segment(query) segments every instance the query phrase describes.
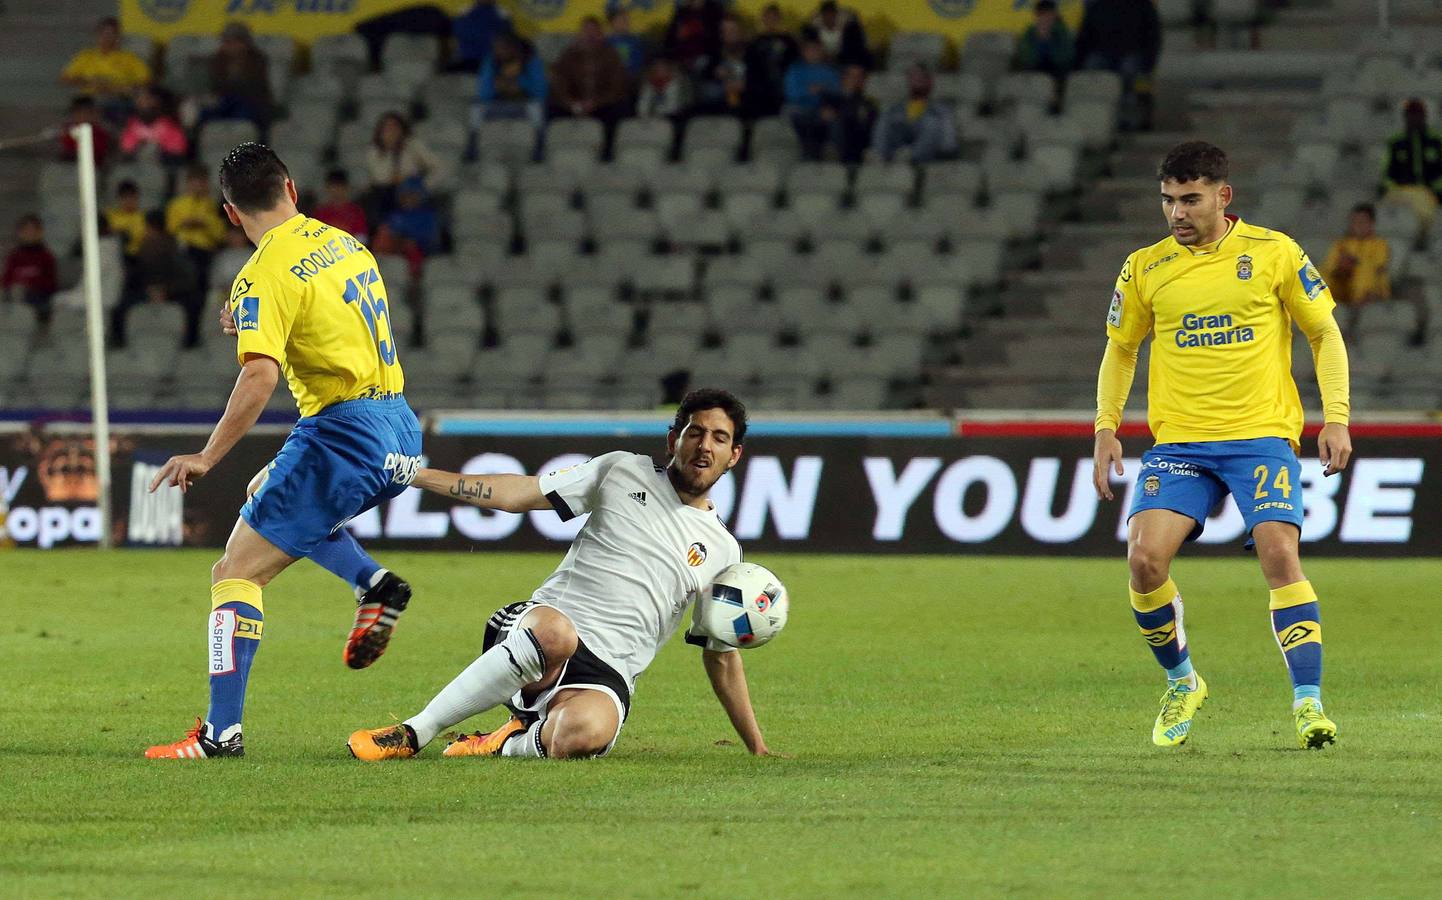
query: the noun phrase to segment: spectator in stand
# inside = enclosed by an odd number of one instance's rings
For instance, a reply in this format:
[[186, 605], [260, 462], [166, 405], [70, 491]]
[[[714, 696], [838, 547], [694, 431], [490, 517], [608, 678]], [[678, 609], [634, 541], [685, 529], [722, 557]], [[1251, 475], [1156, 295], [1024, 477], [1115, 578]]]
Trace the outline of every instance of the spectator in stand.
[[477, 0], [468, 9], [453, 19], [452, 31], [456, 44], [456, 59], [451, 68], [455, 71], [477, 72], [490, 55], [498, 37], [514, 34], [514, 26], [509, 13], [493, 0]]
[[[404, 239], [393, 230], [388, 222], [381, 222], [374, 230], [369, 248], [378, 261], [388, 257], [398, 257], [406, 262], [411, 279], [418, 278], [423, 268], [424, 257], [414, 242]], [[387, 289], [395, 293], [400, 289], [392, 283]]]
[[1075, 64], [1076, 49], [1074, 37], [1065, 22], [1060, 19], [1056, 0], [1037, 0], [1034, 9], [1034, 19], [1018, 40], [1013, 67], [1020, 71], [1037, 72], [1051, 75], [1056, 83], [1057, 99], [1061, 97], [1067, 76]]
[[664, 51], [689, 75], [696, 77], [704, 74], [706, 62], [716, 57], [721, 43], [721, 22], [725, 13], [724, 4], [718, 0], [677, 0], [675, 12], [664, 36]]
[[716, 57], [709, 61], [699, 89], [701, 111], [705, 113], [749, 117], [751, 110], [746, 106], [747, 66], [747, 41], [743, 25], [739, 17], [728, 13], [721, 22], [721, 43]]
[[829, 136], [830, 124], [822, 115], [823, 104], [827, 97], [840, 94], [841, 85], [839, 73], [826, 58], [825, 50], [820, 41], [813, 38], [803, 42], [801, 59], [789, 67], [784, 78], [784, 91], [787, 112], [802, 144], [803, 156], [809, 160], [819, 160]]
[[74, 89], [94, 97], [111, 120], [121, 122], [130, 109], [134, 92], [151, 80], [152, 74], [147, 63], [139, 57], [120, 46], [121, 33], [118, 19], [108, 16], [99, 22], [96, 29], [96, 46], [79, 51], [70, 60], [61, 74], [61, 80]]
[[165, 209], [165, 224], [167, 229], [190, 259], [196, 279], [202, 284], [207, 283], [211, 259], [226, 237], [228, 227], [219, 210], [219, 203], [210, 189], [208, 170], [203, 164], [194, 164], [186, 170], [183, 192], [170, 200]]
[[15, 230], [15, 245], [6, 256], [3, 273], [0, 282], [6, 302], [23, 302], [32, 306], [41, 325], [48, 325], [51, 315], [53, 297], [58, 287], [57, 264], [54, 256], [45, 244], [43, 223], [38, 215], [31, 213], [21, 217], [17, 222]]
[[478, 86], [477, 120], [526, 118], [538, 129], [544, 124], [545, 106], [549, 90], [545, 67], [531, 45], [515, 34], [504, 34], [497, 37], [493, 51], [481, 65]]
[[1397, 200], [1414, 209], [1425, 226], [1430, 226], [1442, 197], [1442, 136], [1428, 127], [1426, 106], [1421, 99], [1411, 98], [1403, 106], [1404, 130], [1389, 140], [1383, 186], [1389, 200]]
[[408, 121], [397, 112], [384, 113], [378, 120], [367, 155], [367, 164], [370, 180], [365, 202], [368, 222], [382, 222], [396, 206], [396, 192], [399, 185], [407, 179], [418, 176], [427, 180], [437, 178], [444, 170], [439, 158], [420, 139], [413, 136]]
[[[1390, 277], [1390, 250], [1387, 240], [1376, 233], [1376, 209], [1371, 203], [1360, 203], [1351, 210], [1346, 235], [1333, 243], [1322, 268], [1324, 279], [1330, 288], [1336, 302], [1347, 309], [1344, 334], [1349, 343], [1356, 339], [1362, 308], [1372, 303], [1389, 300], [1392, 296]], [[1414, 346], [1420, 346], [1426, 341], [1428, 312], [1425, 296], [1419, 293], [1414, 304], [1416, 314], [1415, 327], [1409, 342]]]
[[626, 112], [629, 98], [629, 82], [624, 63], [615, 49], [607, 44], [600, 20], [593, 16], [583, 20], [579, 36], [561, 55], [553, 66], [551, 74], [551, 107], [554, 115], [597, 118], [605, 127], [605, 151], [608, 155], [616, 124]]
[[77, 159], [78, 151], [78, 143], [70, 130], [82, 124], [88, 124], [92, 126], [94, 156], [97, 167], [103, 167], [108, 159], [113, 148], [114, 138], [101, 119], [98, 108], [93, 98], [83, 95], [72, 98], [66, 120], [60, 134], [60, 159], [71, 163]]
[[210, 61], [210, 85], [214, 100], [201, 116], [201, 122], [220, 119], [244, 119], [254, 122], [263, 132], [267, 129], [273, 113], [273, 103], [266, 56], [256, 44], [247, 25], [233, 21], [222, 29], [220, 47]]
[[1151, 110], [1150, 75], [1154, 71], [1161, 48], [1162, 34], [1160, 19], [1153, 0], [1092, 0], [1084, 6], [1084, 16], [1076, 41], [1075, 56], [1084, 70], [1109, 70], [1119, 73], [1123, 80], [1122, 123], [1125, 128], [1150, 129]]
[[[437, 212], [429, 200], [422, 180], [418, 178], [405, 180], [398, 190], [398, 206], [385, 223], [408, 248], [407, 256], [412, 260], [412, 277], [419, 276], [417, 255], [422, 259], [438, 250], [440, 238], [440, 226]], [[415, 253], [409, 252], [409, 247], [414, 247]]]
[[133, 277], [129, 281], [130, 289], [125, 291], [112, 313], [112, 332], [114, 344], [122, 348], [126, 342], [125, 314], [131, 307], [144, 303], [177, 303], [184, 309], [186, 318], [185, 345], [192, 348], [198, 341], [198, 323], [203, 301], [200, 285], [190, 259], [167, 229], [165, 214], [156, 209], [146, 214], [146, 228], [135, 261]]
[[864, 67], [854, 64], [843, 71], [840, 94], [826, 98], [823, 102], [822, 116], [829, 124], [828, 141], [843, 164], [854, 165], [862, 162], [866, 150], [870, 147], [879, 112], [877, 105], [865, 92], [868, 73]]
[[816, 14], [803, 30], [805, 36], [820, 41], [824, 47], [827, 58], [836, 66], [860, 65], [870, 70], [874, 58], [867, 44], [866, 34], [858, 16], [851, 10], [841, 8], [835, 0], [825, 0], [820, 5]]
[[672, 60], [663, 56], [655, 59], [651, 62], [641, 86], [637, 104], [637, 115], [644, 118], [669, 118], [676, 124], [685, 118], [692, 106], [692, 91], [687, 77]]
[[148, 87], [139, 94], [134, 114], [128, 119], [121, 138], [121, 150], [126, 157], [152, 156], [169, 165], [178, 165], [188, 153], [189, 143], [185, 132], [172, 113], [171, 97], [160, 88]]
[[773, 3], [762, 9], [760, 17], [761, 33], [748, 45], [746, 66], [748, 105], [756, 116], [770, 116], [779, 114], [785, 102], [784, 80], [786, 71], [800, 56], [798, 41], [785, 29], [780, 7]]
[[645, 40], [632, 32], [629, 10], [618, 7], [612, 10], [609, 17], [610, 33], [607, 38], [607, 43], [615, 49], [620, 56], [632, 81], [637, 83], [645, 70], [649, 55]]
[[352, 198], [348, 174], [342, 169], [333, 169], [327, 175], [325, 182], [325, 201], [315, 208], [313, 215], [316, 219], [345, 231], [363, 242], [368, 235], [369, 231], [366, 215], [361, 205]]
[[109, 232], [121, 238], [123, 252], [128, 264], [138, 252], [145, 233], [145, 214], [141, 207], [141, 198], [139, 188], [135, 182], [129, 179], [120, 182], [116, 190], [116, 205], [106, 210], [105, 217]]
[[911, 162], [924, 163], [955, 156], [960, 146], [959, 132], [953, 110], [947, 104], [931, 99], [934, 83], [932, 75], [924, 65], [915, 62], [907, 69], [908, 99], [893, 105], [884, 112], [875, 130], [874, 149], [884, 161], [890, 162], [902, 151], [907, 151], [907, 157]]

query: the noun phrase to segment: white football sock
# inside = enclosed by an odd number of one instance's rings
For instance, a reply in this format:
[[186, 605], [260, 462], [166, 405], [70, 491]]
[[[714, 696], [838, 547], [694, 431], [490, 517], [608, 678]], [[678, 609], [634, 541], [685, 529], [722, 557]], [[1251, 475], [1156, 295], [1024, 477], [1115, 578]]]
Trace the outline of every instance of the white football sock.
[[425, 746], [441, 731], [504, 702], [524, 686], [540, 680], [545, 670], [545, 661], [539, 644], [529, 629], [514, 629], [505, 640], [485, 652], [436, 695], [422, 712], [404, 722], [415, 730], [419, 747]]
[[541, 736], [544, 720], [538, 720], [529, 727], [525, 732], [513, 735], [502, 745], [501, 756], [506, 757], [531, 758], [545, 758], [547, 754], [542, 743]]

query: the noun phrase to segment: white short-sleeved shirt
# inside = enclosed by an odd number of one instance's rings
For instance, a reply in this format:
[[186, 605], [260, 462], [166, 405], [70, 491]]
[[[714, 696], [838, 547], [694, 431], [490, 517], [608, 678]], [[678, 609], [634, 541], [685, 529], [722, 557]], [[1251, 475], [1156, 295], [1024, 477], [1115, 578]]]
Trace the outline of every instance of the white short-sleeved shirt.
[[740, 546], [715, 513], [682, 503], [664, 469], [647, 456], [619, 451], [598, 456], [580, 465], [540, 476], [540, 489], [563, 519], [591, 514], [559, 566], [531, 597], [555, 607], [572, 619], [584, 644], [625, 678], [630, 687], [676, 630], [691, 602], [723, 569], [742, 560]]

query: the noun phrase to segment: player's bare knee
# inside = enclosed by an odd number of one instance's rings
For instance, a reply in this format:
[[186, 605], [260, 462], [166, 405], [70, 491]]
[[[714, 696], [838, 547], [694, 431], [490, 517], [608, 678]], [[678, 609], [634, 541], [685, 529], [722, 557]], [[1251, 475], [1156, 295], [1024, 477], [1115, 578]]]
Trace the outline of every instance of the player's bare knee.
[[576, 759], [593, 757], [604, 753], [614, 734], [614, 729], [609, 729], [596, 717], [572, 715], [564, 716], [553, 732], [548, 753], [551, 757], [561, 759]]
[[545, 607], [538, 607], [527, 614], [523, 622], [524, 626], [536, 640], [544, 656], [548, 672], [570, 658], [576, 651], [579, 639], [573, 623], [568, 617], [556, 610]]
[[1136, 542], [1129, 548], [1128, 559], [1131, 575], [1132, 587], [1141, 592], [1148, 592], [1154, 590], [1164, 584], [1169, 574], [1170, 558], [1144, 542]]

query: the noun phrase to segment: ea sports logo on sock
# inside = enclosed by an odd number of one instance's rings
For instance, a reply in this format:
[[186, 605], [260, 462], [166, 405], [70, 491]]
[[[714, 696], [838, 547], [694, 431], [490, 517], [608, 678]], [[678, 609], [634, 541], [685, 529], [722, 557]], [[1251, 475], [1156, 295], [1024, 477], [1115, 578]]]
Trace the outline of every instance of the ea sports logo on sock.
[[160, 23], [174, 23], [185, 17], [190, 0], [139, 0], [139, 5], [142, 12], [150, 20]]

